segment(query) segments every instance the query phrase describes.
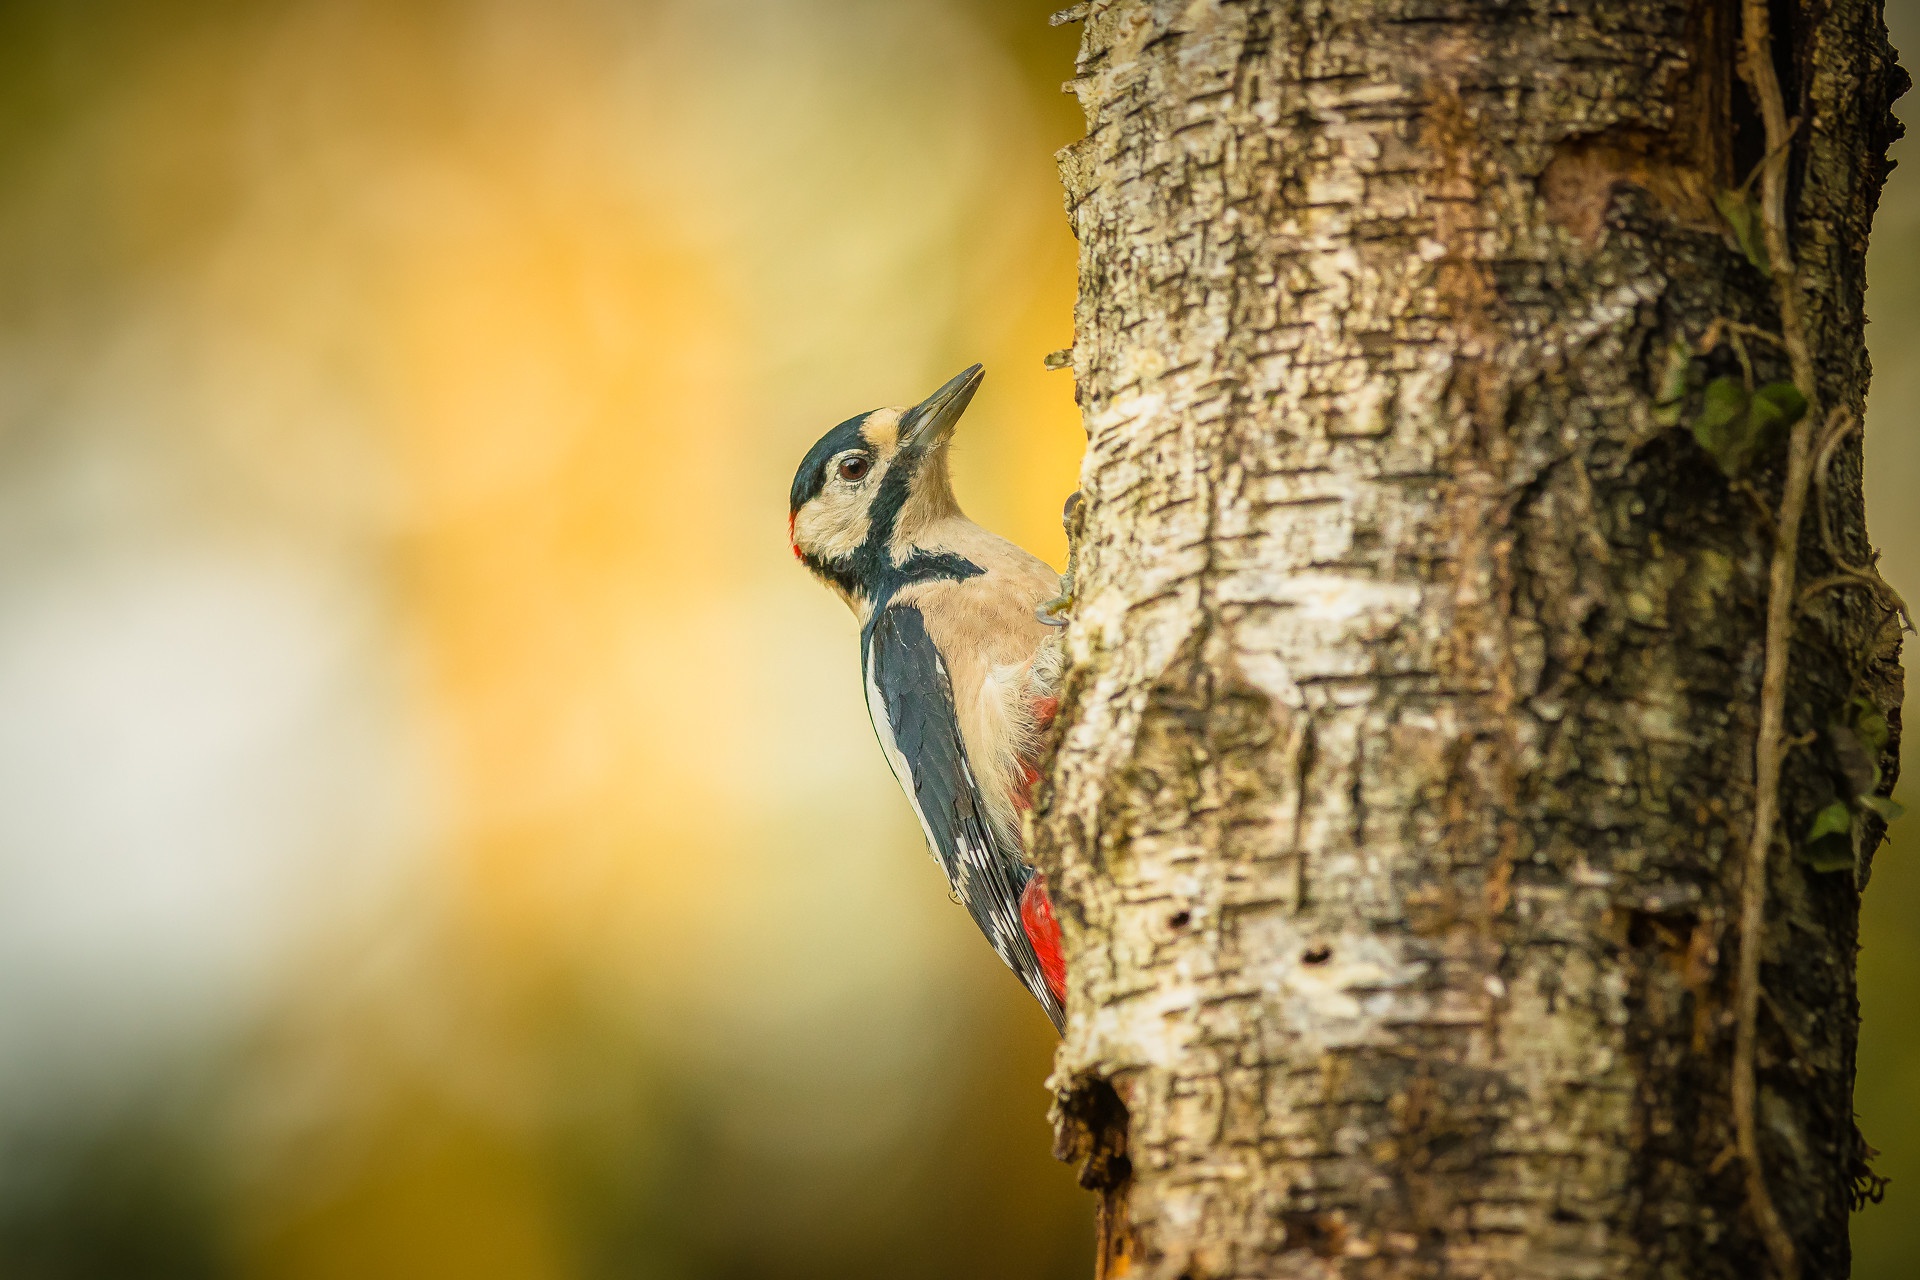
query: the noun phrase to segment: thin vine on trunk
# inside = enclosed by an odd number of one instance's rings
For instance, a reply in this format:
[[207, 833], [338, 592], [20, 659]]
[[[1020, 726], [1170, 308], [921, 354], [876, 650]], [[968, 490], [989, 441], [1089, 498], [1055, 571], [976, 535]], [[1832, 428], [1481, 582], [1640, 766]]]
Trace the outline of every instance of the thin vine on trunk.
[[1787, 227], [1786, 170], [1794, 125], [1789, 123], [1775, 72], [1767, 0], [1743, 0], [1741, 74], [1760, 106], [1767, 154], [1760, 167], [1759, 221], [1793, 384], [1805, 401], [1801, 417], [1790, 428], [1782, 496], [1774, 520], [1774, 547], [1770, 565], [1760, 723], [1755, 752], [1755, 793], [1751, 833], [1743, 872], [1732, 1099], [1738, 1148], [1744, 1164], [1752, 1211], [1780, 1280], [1799, 1280], [1798, 1253], [1771, 1197], [1756, 1132], [1754, 1063], [1768, 871], [1779, 799], [1788, 665], [1791, 651], [1800, 528], [1812, 479], [1811, 428], [1819, 412], [1818, 389]]

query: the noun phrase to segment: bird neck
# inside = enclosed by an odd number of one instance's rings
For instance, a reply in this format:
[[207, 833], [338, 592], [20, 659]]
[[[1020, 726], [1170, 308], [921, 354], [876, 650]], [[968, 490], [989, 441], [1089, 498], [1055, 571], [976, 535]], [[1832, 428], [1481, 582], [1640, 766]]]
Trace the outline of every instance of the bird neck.
[[892, 523], [888, 539], [895, 548], [918, 545], [931, 530], [948, 520], [964, 518], [952, 488], [946, 447], [941, 447], [936, 453], [924, 460], [908, 480], [907, 490]]

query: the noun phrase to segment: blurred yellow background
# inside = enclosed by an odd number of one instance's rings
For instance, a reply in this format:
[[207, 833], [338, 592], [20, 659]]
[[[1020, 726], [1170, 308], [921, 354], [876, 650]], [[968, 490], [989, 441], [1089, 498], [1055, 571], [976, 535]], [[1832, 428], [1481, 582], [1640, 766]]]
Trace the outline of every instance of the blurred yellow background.
[[[990, 374], [957, 444], [958, 489], [973, 515], [1055, 561], [1082, 440], [1069, 380], [1040, 361], [1070, 341], [1075, 257], [1050, 156], [1081, 130], [1066, 80], [1078, 34], [1018, 0], [10, 0], [0, 7], [0, 1274], [9, 1280], [1085, 1277], [1092, 1205], [1047, 1153], [1047, 1023], [952, 907], [864, 722], [852, 619], [789, 560], [781, 527], [792, 466], [821, 431], [857, 410], [914, 400], [976, 358]], [[1885, 849], [1868, 903], [1860, 1112], [1895, 1186], [1857, 1222], [1862, 1276], [1906, 1276], [1920, 1251], [1920, 872], [1908, 851], [1917, 818]], [[1873, 521], [1896, 586], [1920, 599], [1920, 441], [1905, 425], [1920, 397], [1920, 176], [1902, 167], [1884, 205], [1873, 261]], [[1920, 42], [1913, 3], [1895, 33]]]

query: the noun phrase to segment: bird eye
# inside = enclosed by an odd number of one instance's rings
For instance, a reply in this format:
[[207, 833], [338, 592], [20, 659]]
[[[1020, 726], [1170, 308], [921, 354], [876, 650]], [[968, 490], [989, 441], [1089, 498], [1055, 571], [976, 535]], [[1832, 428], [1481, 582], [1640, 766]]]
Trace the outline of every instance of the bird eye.
[[844, 459], [838, 464], [837, 473], [842, 480], [849, 482], [858, 482], [868, 474], [870, 462], [865, 456], [855, 454]]

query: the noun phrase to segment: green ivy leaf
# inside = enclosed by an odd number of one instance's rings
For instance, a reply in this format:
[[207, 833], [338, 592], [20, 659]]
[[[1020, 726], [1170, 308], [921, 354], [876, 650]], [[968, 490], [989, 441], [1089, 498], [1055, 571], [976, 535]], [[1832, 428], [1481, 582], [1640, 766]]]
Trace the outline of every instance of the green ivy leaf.
[[1714, 204], [1732, 232], [1736, 242], [1750, 263], [1765, 275], [1771, 276], [1762, 227], [1762, 215], [1757, 201], [1750, 193], [1732, 190], [1725, 190], [1715, 193]]
[[1668, 344], [1655, 395], [1653, 417], [1660, 426], [1670, 428], [1679, 425], [1684, 415], [1684, 407], [1693, 357], [1691, 347], [1686, 342], [1676, 339]]
[[1884, 750], [1889, 738], [1889, 727], [1884, 716], [1870, 700], [1856, 696], [1850, 704], [1853, 714], [1853, 729], [1861, 740], [1876, 756]]
[[1756, 391], [1753, 397], [1756, 413], [1763, 408], [1770, 414], [1777, 417], [1781, 427], [1789, 427], [1803, 417], [1808, 407], [1805, 397], [1792, 382], [1783, 380], [1767, 384]]
[[1803, 417], [1807, 409], [1806, 399], [1791, 382], [1781, 381], [1765, 385], [1754, 392], [1749, 407], [1751, 453], [1757, 455], [1770, 452], [1782, 444], [1789, 428]]
[[1861, 806], [1874, 813], [1886, 823], [1890, 825], [1905, 814], [1904, 807], [1888, 797], [1869, 795], [1860, 797], [1858, 801]]
[[1692, 426], [1696, 441], [1713, 456], [1725, 475], [1737, 478], [1755, 458], [1778, 448], [1790, 427], [1802, 417], [1808, 408], [1804, 397], [1791, 382], [1773, 382], [1750, 394], [1741, 380], [1730, 376], [1715, 379], [1706, 386], [1701, 413]]
[[1702, 408], [1692, 427], [1694, 438], [1715, 460], [1725, 474], [1736, 477], [1744, 466], [1749, 450], [1747, 422], [1750, 398], [1742, 382], [1733, 377], [1720, 377], [1709, 382], [1705, 390]]
[[1853, 869], [1854, 857], [1852, 834], [1853, 816], [1847, 801], [1837, 799], [1817, 813], [1807, 834], [1802, 851], [1802, 858], [1814, 871], [1831, 872]]

